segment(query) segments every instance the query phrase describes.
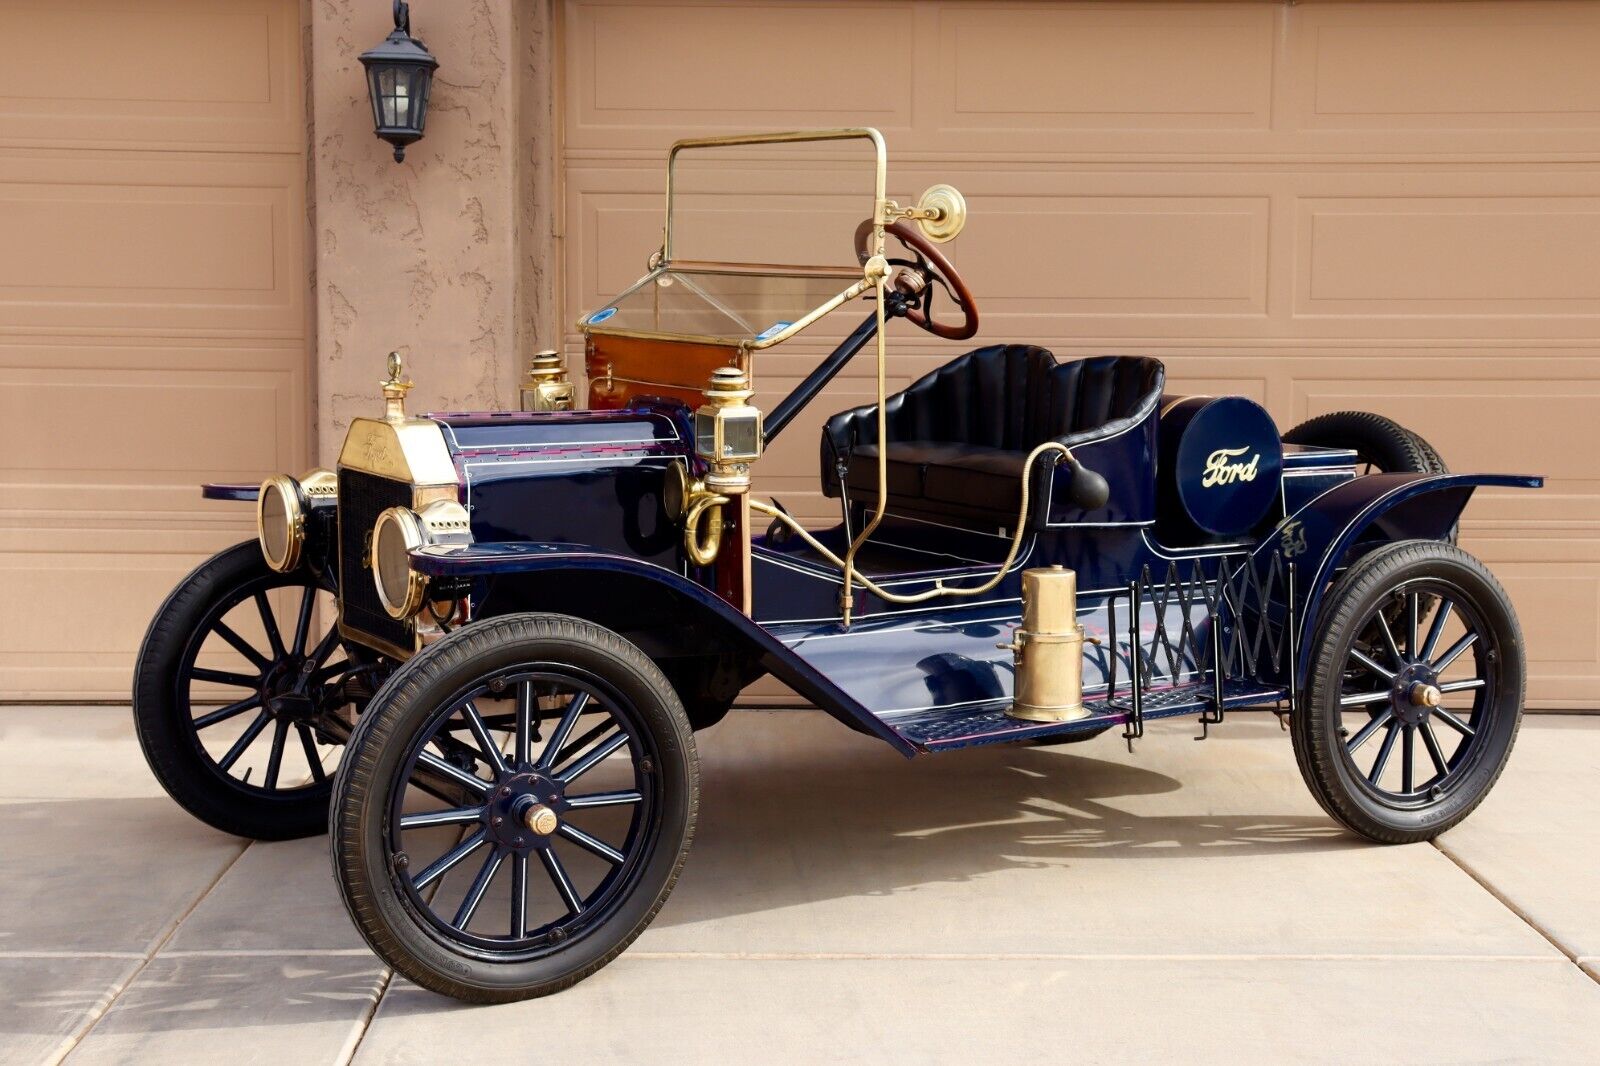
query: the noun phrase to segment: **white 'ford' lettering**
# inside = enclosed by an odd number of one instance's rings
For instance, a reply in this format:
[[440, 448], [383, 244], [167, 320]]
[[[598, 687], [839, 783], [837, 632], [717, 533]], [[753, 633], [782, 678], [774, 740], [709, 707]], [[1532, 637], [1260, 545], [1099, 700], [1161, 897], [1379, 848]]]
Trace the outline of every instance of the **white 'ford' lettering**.
[[1260, 454], [1253, 454], [1248, 461], [1230, 461], [1250, 450], [1246, 446], [1232, 449], [1223, 448], [1212, 452], [1205, 462], [1205, 473], [1200, 482], [1201, 486], [1207, 488], [1219, 485], [1225, 485], [1240, 481], [1249, 482], [1256, 478]]

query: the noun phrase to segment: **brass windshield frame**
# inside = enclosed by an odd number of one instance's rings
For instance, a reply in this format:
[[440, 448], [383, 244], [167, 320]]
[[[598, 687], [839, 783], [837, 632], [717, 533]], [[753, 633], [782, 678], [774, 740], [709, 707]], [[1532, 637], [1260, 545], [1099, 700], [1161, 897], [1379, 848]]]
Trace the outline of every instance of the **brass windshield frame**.
[[846, 288], [770, 337], [745, 339], [614, 328], [590, 322], [587, 314], [576, 323], [581, 332], [641, 339], [678, 340], [734, 346], [749, 351], [763, 350], [784, 342], [840, 306], [866, 293], [874, 284], [864, 271], [858, 276], [847, 268], [672, 261], [672, 248], [675, 172], [678, 155], [683, 151], [751, 145], [820, 142], [865, 139], [873, 144], [875, 155], [872, 256], [884, 255], [884, 223], [887, 205], [887, 151], [881, 132], [869, 127], [789, 131], [683, 139], [674, 143], [668, 155], [666, 182], [666, 211], [662, 245], [646, 275], [612, 300], [617, 302], [653, 281], [667, 270], [752, 276], [783, 276], [838, 277], [842, 282], [854, 278]]

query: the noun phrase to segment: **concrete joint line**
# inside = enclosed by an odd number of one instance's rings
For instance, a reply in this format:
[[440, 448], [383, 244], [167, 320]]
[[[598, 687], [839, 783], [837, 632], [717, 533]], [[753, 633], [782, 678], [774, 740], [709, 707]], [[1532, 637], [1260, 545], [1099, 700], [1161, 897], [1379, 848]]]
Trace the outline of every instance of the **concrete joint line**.
[[139, 962], [120, 984], [114, 986], [108, 995], [90, 1011], [86, 1023], [77, 1034], [68, 1035], [46, 1061], [51, 1066], [55, 1066], [73, 1054], [125, 992], [138, 978], [181, 927], [183, 923], [209, 895], [220, 881], [237, 863], [250, 846], [247, 842], [216, 874], [206, 886], [196, 895], [171, 924], [142, 955], [135, 955]]
[[1563, 945], [1555, 936], [1542, 926], [1486, 879], [1478, 874], [1466, 861], [1454, 853], [1437, 839], [1430, 842], [1448, 860], [1478, 884], [1503, 906], [1543, 938], [1583, 975], [1600, 985], [1600, 975], [1585, 969], [1578, 956]]

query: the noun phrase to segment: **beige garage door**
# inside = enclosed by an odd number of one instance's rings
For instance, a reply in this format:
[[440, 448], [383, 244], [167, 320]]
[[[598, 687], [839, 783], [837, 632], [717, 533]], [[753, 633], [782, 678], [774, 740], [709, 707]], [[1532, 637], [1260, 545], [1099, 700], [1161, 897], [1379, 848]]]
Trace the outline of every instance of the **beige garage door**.
[[203, 503], [195, 486], [202, 479], [244, 480], [306, 465], [307, 413], [304, 117], [298, 0], [0, 0], [0, 360], [0, 573], [11, 608], [0, 613], [0, 698], [126, 698], [132, 657], [152, 612], [175, 582], [206, 554], [252, 534], [248, 508]]
[[[1245, 393], [1266, 403], [1282, 425], [1351, 406], [1387, 413], [1425, 434], [1457, 469], [1546, 472], [1551, 482], [1542, 494], [1482, 493], [1463, 528], [1466, 546], [1488, 559], [1510, 589], [1528, 629], [1535, 702], [1546, 707], [1600, 705], [1600, 139], [1600, 5], [1589, 3], [1344, 4], [568, 2], [563, 9], [567, 322], [634, 279], [659, 241], [661, 158], [674, 137], [751, 129], [872, 124], [890, 141], [891, 193], [904, 201], [935, 180], [951, 180], [968, 195], [973, 217], [952, 253], [980, 297], [984, 342], [1031, 340], [1065, 355], [1098, 352], [1151, 353], [1166, 361], [1174, 391]], [[718, 223], [738, 250], [807, 247], [808, 229], [784, 201], [749, 195], [781, 167], [797, 188], [822, 196], [820, 215], [862, 210], [843, 196], [838, 164], [794, 168], [772, 160], [730, 175]], [[815, 517], [829, 512], [817, 491], [816, 440], [823, 415], [871, 397], [864, 364], [793, 425], [762, 466], [758, 488]], [[824, 347], [802, 339], [761, 359], [757, 371], [765, 406], [806, 372]], [[955, 354], [957, 348], [899, 328], [891, 387], [900, 386]]]

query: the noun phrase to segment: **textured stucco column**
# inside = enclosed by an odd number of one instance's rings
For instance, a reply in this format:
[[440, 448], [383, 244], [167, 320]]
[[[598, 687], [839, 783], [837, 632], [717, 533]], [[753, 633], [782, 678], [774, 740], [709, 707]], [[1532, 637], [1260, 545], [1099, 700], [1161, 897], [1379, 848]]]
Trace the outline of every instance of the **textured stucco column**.
[[318, 450], [320, 462], [331, 464], [351, 416], [382, 410], [377, 386], [387, 351], [400, 350], [415, 383], [410, 410], [515, 407], [521, 290], [516, 266], [528, 205], [518, 197], [518, 173], [527, 153], [519, 148], [518, 73], [526, 47], [515, 4], [505, 0], [412, 0], [412, 30], [439, 59], [425, 137], [396, 165], [388, 145], [376, 139], [359, 55], [393, 28], [388, 0], [315, 0], [310, 4], [313, 222], [315, 229]]

